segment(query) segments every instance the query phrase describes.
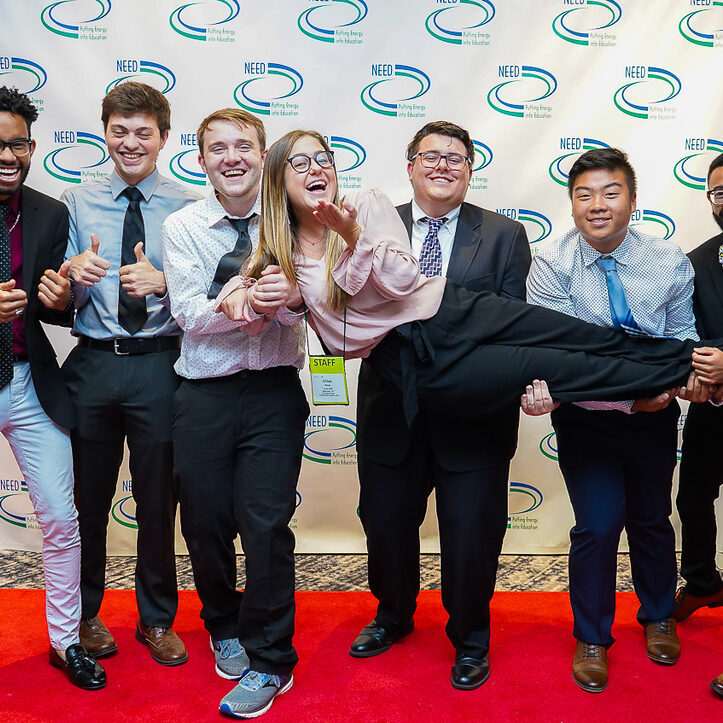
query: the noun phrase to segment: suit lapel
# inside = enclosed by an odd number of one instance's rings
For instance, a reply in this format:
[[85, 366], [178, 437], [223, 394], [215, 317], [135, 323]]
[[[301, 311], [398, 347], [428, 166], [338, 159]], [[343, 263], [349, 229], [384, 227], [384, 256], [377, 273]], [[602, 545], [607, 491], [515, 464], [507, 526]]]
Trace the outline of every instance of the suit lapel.
[[473, 261], [482, 240], [482, 213], [477, 211], [467, 203], [463, 203], [460, 210], [451, 256], [447, 272], [447, 277], [459, 283], [463, 281]]
[[719, 261], [718, 255], [719, 243], [711, 248], [711, 252], [706, 261], [706, 272], [709, 274], [711, 286], [717, 295], [721, 307], [723, 307], [723, 268]]
[[412, 216], [411, 203], [398, 206], [397, 209], [401, 219], [404, 224], [407, 231], [407, 235], [410, 241], [411, 246], [412, 228]]
[[37, 240], [40, 236], [39, 232], [40, 218], [39, 208], [36, 197], [30, 190], [24, 188], [21, 197], [22, 223], [22, 251], [23, 255], [22, 268], [23, 286], [29, 297], [33, 278], [33, 272], [37, 254]]

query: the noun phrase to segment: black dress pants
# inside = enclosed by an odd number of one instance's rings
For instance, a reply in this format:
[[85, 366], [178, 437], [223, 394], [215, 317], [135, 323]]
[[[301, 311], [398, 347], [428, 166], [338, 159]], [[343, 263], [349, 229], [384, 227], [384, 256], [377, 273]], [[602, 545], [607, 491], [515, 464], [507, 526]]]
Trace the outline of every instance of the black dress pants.
[[407, 418], [411, 422], [419, 407], [451, 413], [472, 405], [493, 411], [514, 403], [532, 379], [546, 379], [555, 401], [616, 400], [654, 396], [663, 389], [682, 384], [690, 371], [692, 349], [699, 344], [691, 340], [635, 338], [615, 329], [589, 324], [574, 317], [489, 293], [472, 293], [448, 280], [439, 313], [425, 321], [402, 325], [388, 334], [368, 358], [377, 373], [402, 390]]
[[172, 368], [180, 351], [172, 350], [127, 356], [76, 346], [62, 367], [77, 417], [77, 426], [71, 435], [81, 543], [81, 590], [83, 619], [99, 613], [105, 586], [106, 540], [108, 521], [126, 439], [129, 450], [129, 462], [138, 529], [135, 580], [137, 603], [141, 620], [146, 626], [171, 627], [178, 609], [174, 537], [176, 503], [172, 468], [173, 460], [171, 436], [172, 402], [179, 380]]
[[[219, 640], [237, 637], [247, 652], [252, 670], [285, 676], [299, 660], [292, 643], [294, 628], [294, 534], [288, 526], [296, 507], [296, 487], [301, 464], [305, 424], [309, 410], [296, 368], [277, 367], [258, 371], [243, 371], [224, 377], [182, 381], [175, 398], [173, 434], [182, 531], [189, 550], [196, 588], [202, 603], [201, 617], [212, 638]], [[246, 581], [244, 593], [236, 589], [236, 558], [234, 542], [239, 534], [245, 555]]]
[[715, 506], [723, 479], [723, 459], [720, 453], [720, 446], [723, 435], [723, 408], [707, 404], [690, 404], [683, 434], [682, 456], [679, 481], [679, 489], [676, 502], [681, 521], [682, 541], [681, 574], [686, 581], [688, 590], [692, 595], [705, 596], [714, 594], [723, 589], [723, 581], [715, 563], [717, 532]]

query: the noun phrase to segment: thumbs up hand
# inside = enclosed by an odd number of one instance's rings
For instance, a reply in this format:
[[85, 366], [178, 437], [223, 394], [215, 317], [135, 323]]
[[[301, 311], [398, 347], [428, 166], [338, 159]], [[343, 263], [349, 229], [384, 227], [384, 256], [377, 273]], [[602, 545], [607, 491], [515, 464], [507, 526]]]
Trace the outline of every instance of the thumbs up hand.
[[123, 266], [119, 269], [120, 283], [130, 297], [144, 297], [152, 293], [162, 297], [166, 292], [165, 274], [154, 267], [144, 252], [144, 242], [139, 242], [134, 248], [136, 263]]
[[47, 268], [40, 280], [38, 287], [38, 297], [42, 304], [49, 309], [60, 311], [65, 310], [68, 306], [71, 296], [71, 287], [69, 279], [69, 272], [71, 265], [72, 259], [68, 259], [61, 266], [57, 272]]
[[96, 234], [90, 234], [91, 243], [90, 247], [83, 252], [69, 259], [70, 263], [68, 276], [78, 284], [84, 286], [91, 287], [97, 283], [106, 275], [107, 271], [110, 267], [110, 263], [99, 254], [100, 240]]
[[25, 291], [21, 289], [15, 289], [16, 280], [12, 278], [8, 281], [0, 283], [0, 322], [10, 322], [17, 318], [23, 311], [27, 303], [27, 295]]

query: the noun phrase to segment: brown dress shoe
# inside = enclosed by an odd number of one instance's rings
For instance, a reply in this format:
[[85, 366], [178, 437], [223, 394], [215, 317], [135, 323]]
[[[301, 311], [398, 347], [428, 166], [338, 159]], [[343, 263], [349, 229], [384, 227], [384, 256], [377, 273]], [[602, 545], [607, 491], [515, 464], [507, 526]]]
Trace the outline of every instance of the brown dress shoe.
[[185, 663], [189, 658], [184, 644], [171, 628], [159, 627], [146, 627], [139, 618], [137, 624], [135, 636], [138, 641], [147, 646], [153, 659], [160, 664], [167, 666], [173, 666]]
[[672, 617], [667, 619], [650, 624], [645, 627], [645, 633], [647, 641], [647, 656], [654, 661], [663, 664], [671, 665], [677, 662], [680, 656], [680, 643], [677, 635], [676, 626], [676, 622]]
[[710, 682], [710, 686], [718, 695], [723, 696], [723, 673]]
[[723, 589], [711, 595], [701, 596], [692, 595], [687, 590], [685, 585], [676, 591], [676, 606], [673, 615], [676, 621], [682, 621], [686, 619], [696, 610], [702, 607], [706, 607], [713, 608], [723, 606]]
[[94, 617], [81, 620], [79, 632], [80, 644], [84, 647], [88, 654], [97, 659], [109, 656], [117, 652], [117, 645], [114, 639], [98, 615]]
[[596, 693], [604, 691], [608, 683], [608, 673], [607, 652], [604, 646], [578, 641], [576, 647], [572, 668], [574, 681], [579, 687], [587, 692]]

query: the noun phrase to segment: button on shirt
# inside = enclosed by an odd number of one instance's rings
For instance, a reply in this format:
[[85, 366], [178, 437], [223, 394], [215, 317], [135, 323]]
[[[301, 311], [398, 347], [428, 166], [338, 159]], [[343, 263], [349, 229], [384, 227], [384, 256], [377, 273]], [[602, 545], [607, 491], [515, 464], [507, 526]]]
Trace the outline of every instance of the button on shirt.
[[[450, 261], [461, 205], [443, 215], [448, 219], [438, 230], [438, 236], [442, 257], [442, 276], [446, 276], [448, 265]], [[412, 236], [411, 241], [413, 254], [419, 260], [423, 244], [429, 229], [429, 223], [425, 220], [428, 216], [413, 199], [411, 203], [412, 219]]]
[[[642, 233], [631, 227], [619, 247], [609, 254], [602, 254], [588, 244], [576, 228], [541, 249], [534, 257], [527, 281], [527, 303], [544, 306], [598, 325], [612, 327], [605, 272], [595, 263], [599, 257], [609, 255], [616, 259], [618, 272], [634, 319], [643, 331], [651, 335], [698, 340], [692, 304], [694, 272], [688, 259], [675, 243]], [[633, 402], [584, 402], [585, 408], [630, 410]]]
[[[163, 258], [172, 312], [184, 332], [181, 353], [175, 368], [179, 375], [190, 379], [226, 376], [245, 369], [257, 370], [278, 366], [302, 367], [304, 362], [304, 335], [300, 322], [304, 313], [294, 313], [282, 307], [268, 326], [257, 336], [249, 336], [244, 329], [245, 323], [230, 320], [221, 312], [214, 312], [217, 300], [207, 298], [208, 289], [213, 279], [220, 258], [234, 248], [238, 233], [226, 217], [228, 213], [213, 194], [169, 216], [162, 229]], [[248, 215], [257, 214], [249, 223], [248, 228], [254, 252], [258, 245], [260, 197]]]
[[[70, 211], [70, 227], [66, 258], [80, 254], [91, 246], [90, 234], [95, 233], [100, 240], [98, 255], [111, 263], [106, 275], [92, 287], [73, 285], [77, 312], [73, 333], [103, 340], [131, 336], [118, 322], [119, 271], [121, 264], [123, 222], [129, 201], [123, 193], [127, 185], [114, 171], [104, 179], [67, 189], [60, 197]], [[140, 204], [145, 230], [144, 253], [156, 269], [162, 269], [161, 226], [169, 214], [198, 199], [197, 193], [172, 180], [162, 177], [156, 168], [152, 173], [136, 185], [143, 197]], [[182, 332], [171, 316], [168, 297], [146, 296], [148, 318], [142, 329], [132, 336], [138, 338], [178, 335]]]

